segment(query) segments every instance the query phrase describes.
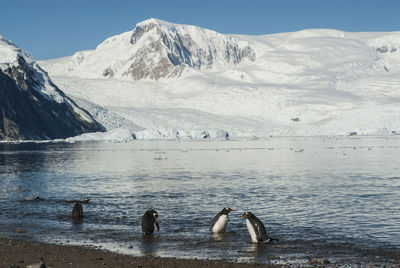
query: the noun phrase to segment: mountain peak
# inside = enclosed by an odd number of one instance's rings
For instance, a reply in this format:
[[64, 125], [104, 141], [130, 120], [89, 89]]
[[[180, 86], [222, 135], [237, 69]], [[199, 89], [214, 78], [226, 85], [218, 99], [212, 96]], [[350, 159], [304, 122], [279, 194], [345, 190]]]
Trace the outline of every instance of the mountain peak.
[[30, 64], [30, 63], [34, 62], [34, 59], [32, 55], [19, 47], [10, 40], [0, 35], [0, 68], [4, 69], [5, 68], [9, 66], [11, 64], [18, 64], [19, 57], [23, 57], [26, 62]]
[[[247, 58], [251, 61], [255, 61], [255, 53], [253, 49], [247, 45], [239, 45], [235, 39], [216, 32], [211, 30], [201, 28], [196, 26], [176, 24], [152, 18], [138, 24], [132, 32], [130, 43], [138, 48], [136, 55], [135, 60], [125, 74], [136, 80], [147, 78], [154, 80], [158, 80], [160, 78], [175, 77], [180, 75], [184, 69], [191, 68], [197, 70], [215, 68], [216, 66], [224, 68], [239, 64], [242, 60]], [[109, 70], [107, 70], [106, 74], [110, 74]]]
[[79, 58], [72, 56], [68, 62], [64, 60], [57, 65], [53, 62], [51, 69], [63, 72], [67, 71], [69, 75], [96, 78], [103, 77], [130, 78], [136, 80], [155, 80], [166, 78], [179, 77], [185, 69], [193, 69], [198, 70], [215, 68], [229, 69], [239, 64], [244, 60], [255, 61], [255, 51], [245, 42], [238, 42], [235, 38], [221, 34], [211, 30], [189, 25], [176, 24], [153, 18], [137, 23], [133, 30], [107, 39], [94, 50], [78, 54]]
[[136, 27], [144, 26], [146, 25], [153, 24], [161, 26], [166, 26], [164, 27], [170, 28], [174, 27], [179, 24], [177, 24], [162, 20], [155, 18], [150, 18], [148, 19], [143, 21], [136, 24]]

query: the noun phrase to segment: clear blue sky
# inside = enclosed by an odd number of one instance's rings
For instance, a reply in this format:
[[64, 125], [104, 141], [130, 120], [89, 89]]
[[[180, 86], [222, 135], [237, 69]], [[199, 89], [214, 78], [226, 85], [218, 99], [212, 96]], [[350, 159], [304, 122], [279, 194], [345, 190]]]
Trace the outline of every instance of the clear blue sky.
[[359, 31], [400, 31], [400, 0], [219, 0], [143, 0], [137, 1], [129, 0], [1, 0], [0, 7], [0, 34], [9, 39], [24, 49], [32, 53], [36, 59], [46, 59], [71, 55], [78, 50], [92, 49], [108, 37], [133, 29], [138, 22], [152, 17], [182, 24], [190, 24], [214, 30], [221, 33], [230, 33], [255, 35], [294, 31], [310, 28], [328, 28], [354, 32]]

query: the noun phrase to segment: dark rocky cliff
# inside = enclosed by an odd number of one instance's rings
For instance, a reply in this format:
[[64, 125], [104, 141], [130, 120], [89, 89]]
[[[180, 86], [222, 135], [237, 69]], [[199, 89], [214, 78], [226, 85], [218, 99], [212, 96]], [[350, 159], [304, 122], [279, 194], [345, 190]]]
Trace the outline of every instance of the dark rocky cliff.
[[[42, 79], [33, 66], [27, 63], [21, 55], [17, 60], [17, 64], [12, 64], [6, 69], [0, 70], [0, 140], [36, 140], [66, 138], [88, 132], [93, 132], [104, 131], [104, 128], [92, 118], [90, 114], [80, 108], [48, 79], [47, 82], [62, 101], [56, 101], [41, 93], [40, 89], [44, 87]], [[35, 68], [41, 68], [37, 64]]]

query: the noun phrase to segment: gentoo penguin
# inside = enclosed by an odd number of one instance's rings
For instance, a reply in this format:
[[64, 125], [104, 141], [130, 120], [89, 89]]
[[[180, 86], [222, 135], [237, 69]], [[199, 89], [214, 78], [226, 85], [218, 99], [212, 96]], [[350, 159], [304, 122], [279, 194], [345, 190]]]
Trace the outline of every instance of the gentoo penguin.
[[75, 203], [75, 204], [72, 211], [72, 218], [76, 220], [81, 220], [83, 217], [83, 211], [82, 204], [80, 203]]
[[159, 224], [157, 220], [158, 216], [158, 215], [157, 211], [153, 210], [147, 210], [142, 217], [142, 230], [143, 234], [152, 234], [154, 231], [154, 224], [156, 227], [158, 232], [159, 230]]
[[253, 243], [267, 243], [271, 241], [271, 239], [268, 235], [265, 228], [264, 224], [253, 214], [250, 212], [244, 212], [244, 214], [239, 217], [247, 219], [246, 220], [246, 224]]
[[213, 233], [224, 233], [226, 232], [226, 228], [228, 221], [228, 214], [232, 211], [234, 211], [235, 210], [228, 207], [224, 207], [221, 212], [216, 215], [213, 220], [213, 222], [210, 228], [210, 231], [211, 229]]

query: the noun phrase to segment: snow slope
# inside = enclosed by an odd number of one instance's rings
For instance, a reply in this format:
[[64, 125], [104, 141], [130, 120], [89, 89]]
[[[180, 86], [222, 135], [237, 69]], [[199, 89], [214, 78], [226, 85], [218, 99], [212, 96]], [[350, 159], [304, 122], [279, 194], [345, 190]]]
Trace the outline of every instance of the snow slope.
[[224, 35], [194, 26], [174, 24], [151, 19], [140, 23], [132, 31], [108, 38], [94, 50], [79, 52], [70, 57], [40, 62], [60, 88], [86, 109], [109, 130], [122, 127], [135, 133], [137, 138], [181, 138], [185, 137], [200, 138], [207, 136], [223, 139], [225, 131], [232, 137], [263, 137], [273, 135], [344, 135], [354, 131], [360, 134], [389, 134], [400, 129], [400, 32], [374, 33], [351, 33], [326, 29], [313, 29], [296, 32], [257, 36]]

